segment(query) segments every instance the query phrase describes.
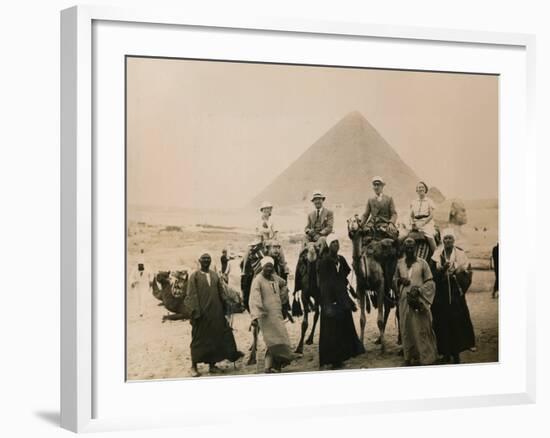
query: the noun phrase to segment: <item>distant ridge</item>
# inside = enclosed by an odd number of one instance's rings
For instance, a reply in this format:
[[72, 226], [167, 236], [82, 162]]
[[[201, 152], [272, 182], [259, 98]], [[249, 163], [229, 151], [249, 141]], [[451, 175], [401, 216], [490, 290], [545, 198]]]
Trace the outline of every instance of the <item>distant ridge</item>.
[[[416, 195], [415, 190], [417, 183], [420, 179], [416, 174], [399, 156], [389, 144], [371, 124], [357, 110], [348, 114], [324, 134], [270, 184], [251, 200], [251, 206], [258, 206], [263, 200], [268, 200], [279, 206], [295, 206], [308, 204], [312, 190], [321, 189], [327, 197], [327, 205], [337, 204], [347, 207], [364, 205], [368, 197], [372, 196], [371, 182], [372, 176], [381, 175], [386, 181], [385, 193], [390, 194], [401, 209], [405, 209]], [[445, 199], [438, 189], [432, 188], [435, 202], [441, 202]]]

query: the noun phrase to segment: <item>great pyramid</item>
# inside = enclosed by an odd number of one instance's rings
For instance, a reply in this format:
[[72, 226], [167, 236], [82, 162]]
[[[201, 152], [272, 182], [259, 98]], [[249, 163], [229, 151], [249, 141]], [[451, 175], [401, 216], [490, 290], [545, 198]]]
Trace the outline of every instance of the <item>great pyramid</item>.
[[[410, 167], [406, 164], [373, 126], [359, 112], [355, 111], [348, 114], [322, 136], [251, 201], [251, 205], [259, 205], [263, 200], [268, 200], [279, 206], [295, 206], [308, 204], [312, 190], [322, 190], [327, 197], [327, 205], [340, 205], [344, 207], [353, 207], [364, 206], [367, 199], [372, 196], [371, 177], [378, 175], [382, 176], [386, 182], [385, 192], [393, 197], [399, 209], [406, 209], [412, 199], [416, 196], [415, 191], [416, 184], [420, 179]], [[436, 188], [433, 194], [437, 193], [435, 201], [440, 203], [444, 198]]]

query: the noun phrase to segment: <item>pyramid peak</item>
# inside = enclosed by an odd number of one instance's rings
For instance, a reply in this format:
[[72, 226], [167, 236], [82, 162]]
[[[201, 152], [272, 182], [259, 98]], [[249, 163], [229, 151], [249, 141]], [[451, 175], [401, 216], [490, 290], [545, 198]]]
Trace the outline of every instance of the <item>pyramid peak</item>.
[[362, 120], [366, 120], [366, 119], [360, 111], [356, 110], [350, 112], [342, 119], [349, 120], [359, 119]]
[[[407, 205], [415, 194], [414, 190], [419, 179], [413, 170], [405, 163], [376, 129], [359, 111], [355, 110], [348, 113], [327, 131], [280, 174], [251, 201], [254, 205], [267, 198], [279, 205], [297, 205], [307, 203], [309, 194], [314, 187], [325, 187], [326, 195], [332, 202], [348, 206], [363, 205], [369, 195], [372, 175], [382, 174], [391, 188], [392, 195], [397, 205]], [[330, 187], [326, 187], [328, 181], [330, 181]]]

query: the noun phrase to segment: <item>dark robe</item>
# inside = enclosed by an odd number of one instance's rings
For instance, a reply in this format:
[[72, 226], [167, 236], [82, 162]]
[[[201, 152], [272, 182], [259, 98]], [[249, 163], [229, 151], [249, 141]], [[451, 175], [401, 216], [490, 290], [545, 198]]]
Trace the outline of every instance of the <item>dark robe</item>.
[[239, 357], [232, 331], [224, 315], [225, 311], [223, 301], [223, 286], [219, 277], [215, 272], [209, 271], [211, 281], [209, 286], [205, 273], [196, 270], [189, 278], [187, 296], [184, 302], [191, 312], [192, 335], [191, 348], [192, 363], [215, 363], [227, 359], [231, 361], [236, 361]]
[[443, 271], [436, 271], [435, 277], [436, 285], [436, 293], [431, 308], [433, 320], [433, 326], [437, 341], [438, 350], [440, 354], [447, 355], [456, 355], [475, 346], [475, 336], [474, 331], [465, 297], [465, 291], [459, 284], [455, 275], [449, 276]]
[[229, 259], [226, 255], [222, 255], [220, 259], [221, 265], [221, 272], [225, 274], [228, 266]]
[[319, 281], [321, 292], [321, 308], [319, 354], [320, 366], [331, 364], [338, 364], [350, 358], [366, 352], [357, 335], [352, 316], [352, 302], [347, 290], [347, 277], [351, 270], [344, 257], [338, 255], [339, 265], [338, 269], [334, 259], [329, 256], [324, 257], [319, 264]]
[[497, 244], [492, 250], [492, 254], [493, 264], [495, 275], [495, 280], [493, 290], [493, 292], [498, 292], [499, 290], [499, 245]]

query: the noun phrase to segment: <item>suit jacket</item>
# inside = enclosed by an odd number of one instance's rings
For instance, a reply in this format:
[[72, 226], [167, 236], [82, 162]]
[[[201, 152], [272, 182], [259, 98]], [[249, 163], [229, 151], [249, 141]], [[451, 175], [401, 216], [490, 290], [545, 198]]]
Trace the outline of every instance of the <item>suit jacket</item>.
[[397, 214], [394, 202], [392, 197], [384, 194], [383, 193], [380, 201], [375, 197], [370, 198], [367, 203], [365, 212], [362, 218], [362, 223], [366, 223], [369, 219], [369, 215], [372, 222], [376, 217], [380, 217], [386, 220], [395, 224], [397, 218]]
[[308, 219], [305, 231], [309, 229], [314, 231], [322, 236], [326, 236], [332, 233], [333, 229], [334, 221], [334, 217], [333, 212], [324, 207], [323, 207], [320, 213], [319, 219], [317, 219], [317, 209], [308, 214]]

